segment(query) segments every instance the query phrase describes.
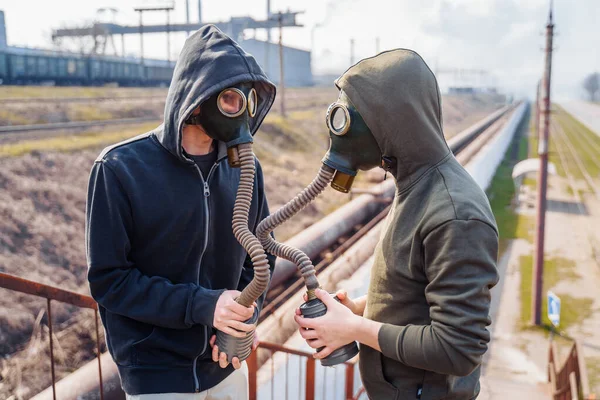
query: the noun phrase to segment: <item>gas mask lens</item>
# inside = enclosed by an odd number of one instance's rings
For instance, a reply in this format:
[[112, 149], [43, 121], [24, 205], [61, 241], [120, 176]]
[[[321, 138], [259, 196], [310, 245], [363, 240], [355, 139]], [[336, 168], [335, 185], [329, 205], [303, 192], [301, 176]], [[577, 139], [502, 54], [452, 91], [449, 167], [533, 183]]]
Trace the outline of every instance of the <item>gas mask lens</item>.
[[349, 129], [350, 125], [350, 117], [348, 109], [342, 104], [334, 103], [329, 108], [327, 113], [326, 120], [327, 125], [331, 132], [336, 135], [341, 136], [347, 133]]
[[248, 95], [247, 104], [249, 116], [252, 118], [256, 115], [257, 107], [257, 94], [256, 89], [252, 88]]
[[242, 114], [246, 108], [247, 102], [246, 98], [243, 92], [236, 88], [230, 88], [222, 91], [219, 95], [217, 99], [217, 105], [221, 113], [226, 116], [231, 118], [236, 117]]

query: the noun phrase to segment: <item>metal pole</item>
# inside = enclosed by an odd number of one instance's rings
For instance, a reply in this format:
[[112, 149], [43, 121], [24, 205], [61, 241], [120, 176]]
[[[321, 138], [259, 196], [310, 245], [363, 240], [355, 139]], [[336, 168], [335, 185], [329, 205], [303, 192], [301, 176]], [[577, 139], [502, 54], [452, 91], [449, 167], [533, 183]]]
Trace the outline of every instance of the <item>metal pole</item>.
[[170, 10], [167, 10], [167, 61], [171, 62], [170, 43]]
[[282, 14], [283, 13], [279, 12], [278, 20], [279, 24], [279, 53], [280, 75], [279, 87], [280, 93], [280, 97], [281, 115], [285, 117], [286, 116], [285, 105], [285, 95], [284, 72], [284, 59], [282, 39]]
[[203, 21], [202, 14], [202, 1], [200, 0], [198, 0], [198, 23], [201, 24], [202, 24], [202, 19]]
[[143, 66], [144, 62], [144, 50], [143, 31], [143, 17], [142, 19], [143, 12], [141, 9], [139, 12], [140, 19], [139, 17], [139, 22], [140, 42], [140, 49], [141, 47], [140, 54], [141, 63]]
[[354, 45], [355, 43], [354, 38], [351, 38], [350, 41], [350, 65], [354, 65]]
[[121, 38], [122, 52], [122, 57], [125, 57], [126, 52], [125, 47], [125, 41], [124, 34], [121, 34]]
[[51, 364], [52, 388], [53, 400], [56, 400], [56, 383], [55, 385], [56, 380], [55, 371], [53, 345], [53, 338], [52, 321], [51, 306], [51, 302], [50, 298], [47, 298], [47, 313], [48, 319], [49, 341], [50, 356]]
[[536, 250], [534, 256], [533, 284], [532, 293], [532, 323], [535, 325], [541, 325], [542, 291], [543, 284], [544, 252], [545, 216], [546, 208], [547, 175], [548, 153], [548, 148], [550, 117], [551, 75], [553, 35], [552, 6], [551, 1], [548, 22], [546, 26], [545, 72], [544, 75], [544, 89], [543, 134], [539, 141], [538, 152], [540, 163], [538, 178], [538, 202], [537, 213]]
[[376, 37], [376, 53], [377, 55], [380, 51], [380, 37]]
[[[186, 0], [185, 4], [186, 10], [186, 22], [189, 26], [190, 22], [190, 16], [189, 1], [191, 0]], [[188, 37], [190, 33], [189, 29], [187, 32], [186, 30], [186, 34]]]

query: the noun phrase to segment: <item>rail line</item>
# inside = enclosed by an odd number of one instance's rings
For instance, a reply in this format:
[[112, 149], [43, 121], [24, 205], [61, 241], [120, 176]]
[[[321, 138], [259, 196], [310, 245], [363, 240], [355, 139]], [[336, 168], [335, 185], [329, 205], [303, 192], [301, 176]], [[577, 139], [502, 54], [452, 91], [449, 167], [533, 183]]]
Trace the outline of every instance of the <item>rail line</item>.
[[21, 125], [0, 126], [0, 135], [6, 136], [16, 134], [21, 134], [33, 132], [48, 131], [66, 130], [78, 128], [78, 129], [82, 129], [115, 125], [121, 125], [136, 124], [153, 121], [158, 122], [161, 120], [153, 116], [148, 117], [128, 118], [107, 120], [87, 121], [77, 121], [43, 124]]
[[[571, 159], [574, 160], [577, 166], [587, 184], [597, 199], [600, 199], [600, 190], [594, 181], [590, 174], [588, 170], [585, 166], [580, 156], [574, 147], [573, 144], [568, 136], [565, 132], [563, 126], [552, 118], [552, 125], [555, 129], [556, 134], [557, 133], [556, 137], [559, 138], [563, 145], [571, 155]], [[576, 189], [573, 187], [574, 191]]]

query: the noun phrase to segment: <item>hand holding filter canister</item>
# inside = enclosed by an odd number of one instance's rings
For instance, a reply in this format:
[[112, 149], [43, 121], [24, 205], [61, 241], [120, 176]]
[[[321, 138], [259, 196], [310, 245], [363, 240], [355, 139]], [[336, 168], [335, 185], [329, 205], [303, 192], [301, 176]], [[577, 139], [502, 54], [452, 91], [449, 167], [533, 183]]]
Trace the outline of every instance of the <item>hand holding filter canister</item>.
[[[200, 113], [187, 118], [185, 123], [190, 124], [202, 125], [209, 136], [216, 140], [224, 142], [227, 146], [228, 161], [231, 167], [241, 167], [240, 180], [234, 205], [232, 226], [234, 235], [238, 241], [247, 251], [252, 261], [254, 269], [254, 277], [236, 301], [246, 307], [250, 307], [263, 293], [267, 289], [270, 277], [268, 261], [264, 250], [259, 241], [248, 228], [248, 219], [254, 186], [255, 168], [255, 161], [252, 149], [252, 136], [249, 125], [250, 119], [256, 115], [258, 104], [257, 93], [250, 82], [246, 82], [227, 88], [212, 96], [201, 104]], [[216, 342], [220, 351], [226, 353], [230, 362], [235, 356], [241, 361], [245, 360], [251, 353], [251, 348], [254, 338], [254, 330], [242, 338], [236, 338], [218, 330]], [[259, 309], [255, 308], [254, 315], [244, 323], [254, 324], [258, 321]]]

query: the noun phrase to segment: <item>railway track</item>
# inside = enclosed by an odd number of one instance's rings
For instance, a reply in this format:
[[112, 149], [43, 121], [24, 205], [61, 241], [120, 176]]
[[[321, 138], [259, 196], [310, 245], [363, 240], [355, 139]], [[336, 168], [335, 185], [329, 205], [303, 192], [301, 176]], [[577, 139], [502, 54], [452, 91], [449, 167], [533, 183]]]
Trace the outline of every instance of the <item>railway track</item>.
[[[555, 134], [555, 138], [557, 138], [561, 148], [566, 150], [558, 150], [558, 152], [561, 162], [566, 174], [570, 185], [573, 191], [576, 195], [578, 201], [580, 204], [582, 200], [579, 195], [579, 192], [576, 185], [576, 180], [572, 170], [578, 170], [583, 177], [587, 185], [595, 197], [600, 200], [600, 188], [593, 178], [583, 162], [582, 157], [575, 148], [571, 139], [565, 131], [564, 126], [553, 118], [551, 121], [551, 125]], [[582, 136], [584, 136], [580, 130], [574, 130], [572, 136], [579, 139], [580, 141]], [[568, 158], [575, 166], [567, 164], [567, 157], [565, 157], [564, 152], [569, 154]], [[595, 164], [597, 162], [592, 156]]]
[[148, 117], [129, 118], [119, 119], [88, 121], [77, 121], [43, 124], [21, 125], [0, 126], [0, 136], [6, 136], [18, 134], [20, 135], [35, 132], [42, 132], [57, 131], [75, 129], [87, 129], [115, 125], [122, 125], [137, 124], [154, 121], [159, 122], [160, 120], [152, 115]]

